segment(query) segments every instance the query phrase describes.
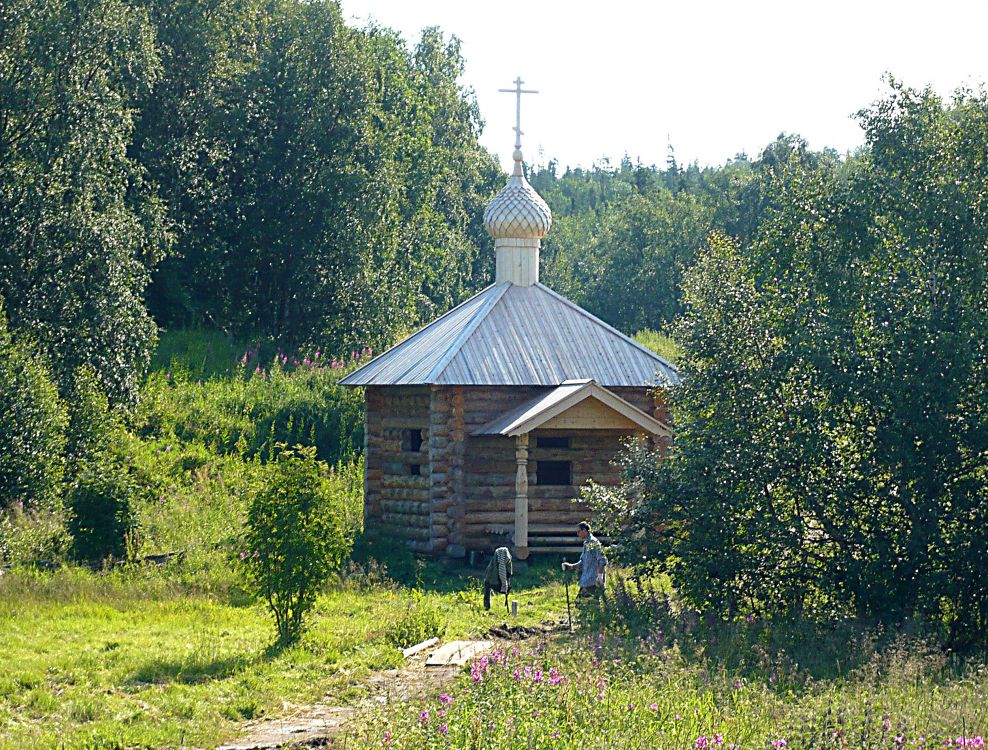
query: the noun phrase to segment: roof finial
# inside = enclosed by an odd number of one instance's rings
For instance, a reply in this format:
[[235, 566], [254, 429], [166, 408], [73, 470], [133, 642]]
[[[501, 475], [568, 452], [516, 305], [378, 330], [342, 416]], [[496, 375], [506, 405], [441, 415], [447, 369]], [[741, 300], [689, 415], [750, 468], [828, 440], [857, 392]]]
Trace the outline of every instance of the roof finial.
[[510, 89], [499, 89], [499, 92], [512, 93], [516, 94], [516, 125], [514, 128], [516, 134], [515, 149], [513, 154], [514, 166], [513, 174], [517, 176], [522, 176], [522, 163], [521, 140], [522, 131], [520, 127], [520, 106], [522, 94], [536, 94], [540, 92], [533, 90], [524, 90], [521, 87], [524, 82], [519, 76], [514, 82], [516, 88]]

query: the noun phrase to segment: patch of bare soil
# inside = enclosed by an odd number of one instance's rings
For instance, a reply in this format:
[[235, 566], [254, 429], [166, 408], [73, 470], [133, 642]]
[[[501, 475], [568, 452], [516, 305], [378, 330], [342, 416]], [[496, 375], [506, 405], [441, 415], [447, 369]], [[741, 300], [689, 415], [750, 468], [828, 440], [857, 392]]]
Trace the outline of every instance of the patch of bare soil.
[[402, 669], [386, 670], [373, 673], [367, 681], [369, 694], [355, 705], [339, 706], [320, 704], [288, 707], [287, 714], [276, 719], [263, 719], [247, 723], [242, 728], [242, 739], [222, 746], [218, 750], [285, 750], [289, 748], [320, 748], [333, 747], [333, 740], [342, 734], [347, 724], [355, 717], [388, 703], [412, 700], [431, 694], [453, 681], [462, 668], [458, 666], [424, 666], [431, 649], [416, 655]]
[[[425, 666], [429, 657], [444, 648], [442, 643], [413, 655], [402, 669], [386, 670], [374, 673], [367, 679], [368, 695], [354, 705], [340, 706], [321, 703], [301, 706], [286, 706], [286, 714], [277, 719], [262, 719], [244, 724], [241, 740], [222, 746], [218, 750], [287, 750], [291, 748], [333, 748], [335, 738], [342, 737], [348, 724], [356, 717], [393, 702], [413, 701], [439, 692], [442, 687], [452, 682], [462, 670], [462, 665]], [[491, 628], [486, 635], [501, 642], [515, 642], [545, 637], [568, 630], [568, 622], [564, 620], [547, 620], [535, 626], [513, 625], [506, 623]], [[464, 646], [479, 645], [483, 642], [461, 642]], [[487, 650], [495, 644], [487, 643], [482, 647]]]
[[556, 633], [568, 631], [568, 623], [564, 620], [559, 621], [547, 620], [537, 625], [530, 626], [503, 624], [491, 627], [487, 632], [487, 636], [503, 640], [512, 641], [527, 640], [533, 638], [544, 637]]

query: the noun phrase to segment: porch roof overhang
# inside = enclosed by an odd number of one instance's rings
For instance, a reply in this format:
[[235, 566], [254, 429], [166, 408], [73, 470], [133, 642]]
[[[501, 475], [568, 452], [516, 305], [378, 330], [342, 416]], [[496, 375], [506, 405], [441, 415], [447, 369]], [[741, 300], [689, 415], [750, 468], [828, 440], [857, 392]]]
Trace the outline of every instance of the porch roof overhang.
[[[561, 385], [534, 399], [506, 412], [472, 433], [477, 436], [484, 435], [516, 436], [526, 434], [541, 427], [553, 428], [553, 420], [590, 399], [603, 406], [628, 428], [637, 429], [661, 437], [672, 437], [671, 428], [590, 379], [564, 381]], [[595, 425], [589, 419], [586, 425], [571, 421], [566, 425], [570, 428], [594, 429]], [[612, 428], [614, 423], [610, 423], [597, 429]]]

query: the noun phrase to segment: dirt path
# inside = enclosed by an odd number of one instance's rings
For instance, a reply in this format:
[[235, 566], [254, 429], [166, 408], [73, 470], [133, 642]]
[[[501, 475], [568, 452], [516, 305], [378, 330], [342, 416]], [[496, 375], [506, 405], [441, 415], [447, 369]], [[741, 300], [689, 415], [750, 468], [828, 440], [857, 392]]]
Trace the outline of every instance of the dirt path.
[[[374, 709], [393, 702], [413, 701], [421, 697], [434, 694], [461, 674], [464, 664], [506, 642], [516, 643], [536, 637], [544, 637], [561, 628], [559, 624], [549, 622], [531, 628], [506, 626], [491, 628], [490, 636], [497, 640], [483, 641], [465, 641], [437, 645], [410, 657], [403, 668], [375, 672], [367, 679], [368, 695], [353, 705], [341, 706], [323, 703], [295, 706], [287, 705], [285, 715], [275, 719], [263, 719], [247, 723], [242, 727], [241, 739], [221, 746], [218, 750], [275, 750], [300, 747], [324, 747], [343, 733], [351, 720]], [[426, 662], [436, 654], [444, 664], [427, 666]]]
[[290, 707], [285, 715], [276, 719], [260, 720], [244, 725], [242, 738], [233, 743], [221, 746], [220, 750], [273, 750], [289, 747], [323, 747], [333, 738], [341, 734], [348, 722], [358, 715], [395, 701], [413, 700], [438, 691], [442, 686], [452, 682], [461, 671], [461, 666], [425, 667], [428, 651], [411, 658], [402, 669], [385, 670], [373, 673], [367, 681], [369, 694], [354, 705], [340, 706], [321, 703]]

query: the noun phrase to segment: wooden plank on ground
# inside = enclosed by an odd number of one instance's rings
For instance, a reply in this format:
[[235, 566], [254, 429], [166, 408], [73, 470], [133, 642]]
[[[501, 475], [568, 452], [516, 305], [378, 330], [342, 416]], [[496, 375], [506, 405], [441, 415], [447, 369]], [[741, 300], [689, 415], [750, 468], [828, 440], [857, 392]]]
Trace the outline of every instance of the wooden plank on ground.
[[491, 641], [453, 641], [442, 646], [430, 655], [425, 666], [461, 666], [491, 650], [495, 644]]

